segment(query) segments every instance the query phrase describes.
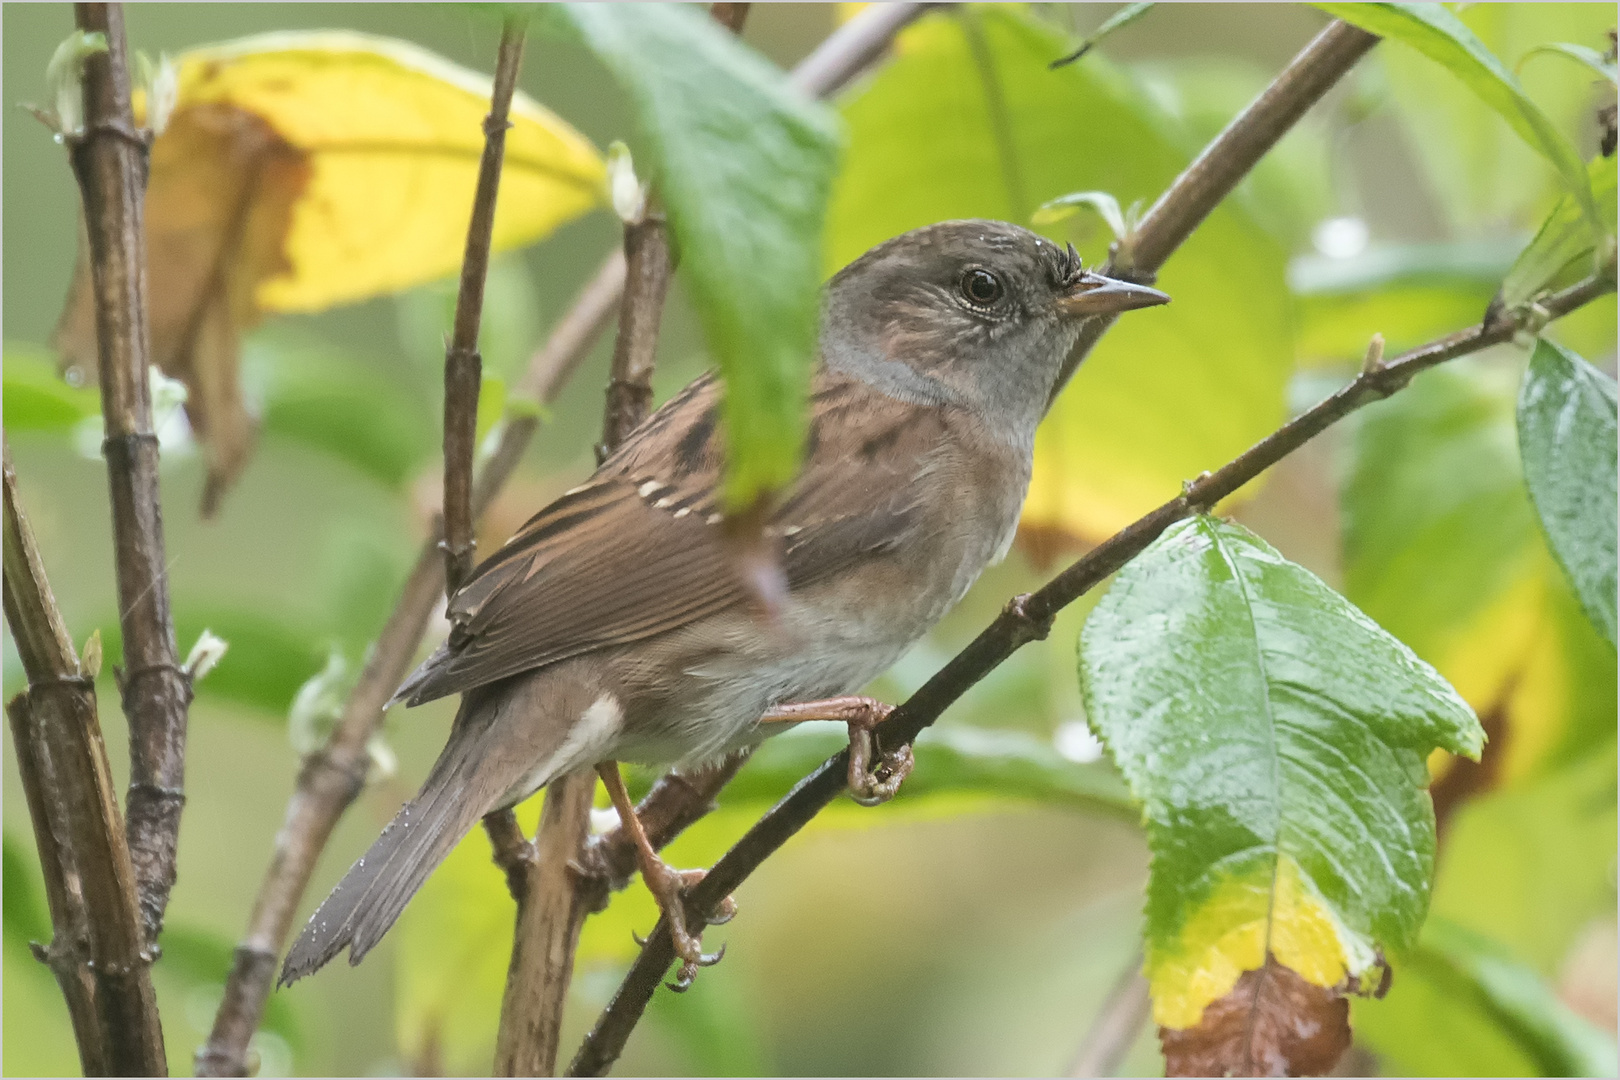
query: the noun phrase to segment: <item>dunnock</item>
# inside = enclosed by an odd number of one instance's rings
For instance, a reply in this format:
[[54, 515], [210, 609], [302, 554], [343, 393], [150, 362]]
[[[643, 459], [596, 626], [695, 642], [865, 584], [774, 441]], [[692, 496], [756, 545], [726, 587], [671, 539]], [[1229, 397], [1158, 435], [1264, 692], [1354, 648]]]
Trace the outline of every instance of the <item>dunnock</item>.
[[851, 694], [890, 666], [961, 598], [986, 565], [1004, 555], [1012, 542], [1031, 472], [1034, 436], [1061, 366], [1087, 317], [1165, 303], [1164, 293], [1083, 270], [1077, 255], [1012, 224], [969, 220], [923, 227], [877, 246], [837, 274], [825, 288], [804, 469], [765, 526], [788, 591], [765, 626], [721, 529], [720, 383], [710, 374], [695, 381], [642, 424], [587, 482], [542, 510], [474, 573], [448, 603], [451, 634], [395, 695], [411, 704], [462, 694], [448, 743], [421, 788], [314, 914], [285, 961], [283, 984], [314, 971], [347, 945], [355, 964], [379, 941], [432, 870], [484, 815], [523, 800], [560, 775], [598, 765], [622, 819], [638, 841], [643, 877], [664, 908], [686, 975], [707, 959], [685, 927], [679, 893], [695, 877], [664, 865], [641, 833], [614, 761], [691, 764], [719, 757], [798, 720], [837, 719], [850, 724], [850, 791], [864, 803], [891, 797], [910, 766], [909, 748], [873, 763], [870, 731], [889, 707]]

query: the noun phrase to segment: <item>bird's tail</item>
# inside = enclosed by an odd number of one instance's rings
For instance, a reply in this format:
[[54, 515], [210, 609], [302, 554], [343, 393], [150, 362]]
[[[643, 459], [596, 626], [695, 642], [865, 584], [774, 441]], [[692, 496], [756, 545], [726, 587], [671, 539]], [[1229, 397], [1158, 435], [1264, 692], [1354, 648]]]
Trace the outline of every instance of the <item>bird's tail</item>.
[[465, 696], [450, 739], [417, 796], [406, 804], [365, 854], [350, 869], [310, 919], [285, 959], [277, 985], [286, 985], [319, 969], [347, 946], [351, 965], [358, 964], [395, 922], [410, 899], [454, 847], [486, 813], [496, 809], [516, 778], [492, 775], [492, 767], [506, 756], [498, 745], [501, 714], [508, 702], [473, 701], [480, 695]]

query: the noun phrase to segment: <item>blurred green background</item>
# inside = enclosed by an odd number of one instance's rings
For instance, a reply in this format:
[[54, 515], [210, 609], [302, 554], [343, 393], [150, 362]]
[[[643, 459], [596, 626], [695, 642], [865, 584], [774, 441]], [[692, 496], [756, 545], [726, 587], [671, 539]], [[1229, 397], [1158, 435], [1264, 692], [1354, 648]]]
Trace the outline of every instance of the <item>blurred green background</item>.
[[[1136, 950], [1147, 849], [1129, 816], [1000, 787], [918, 795], [873, 812], [842, 804], [820, 818], [739, 891], [740, 917], [708, 936], [729, 954], [684, 996], [659, 993], [617, 1071], [626, 1074], [1049, 1074], [1066, 1072], [1100, 1004]], [[193, 704], [180, 867], [157, 977], [173, 1071], [184, 1073], [205, 1033], [299, 766], [287, 725], [294, 694], [335, 656], [354, 669], [391, 606], [437, 497], [439, 381], [453, 282], [316, 315], [271, 318], [246, 338], [242, 374], [250, 406], [267, 419], [256, 454], [214, 521], [196, 517], [204, 468], [182, 433], [166, 447], [163, 474], [171, 585], [182, 650], [208, 625], [233, 645]], [[1182, 308], [1175, 336], [1115, 350], [1140, 373], [1118, 409], [1216, 414], [1171, 448], [1108, 434], [1121, 474], [1151, 458], [1173, 477], [1211, 467], [1343, 379], [1374, 330], [1397, 349], [1472, 323], [1558, 193], [1554, 176], [1506, 127], [1427, 61], [1386, 44], [1365, 61], [1262, 166], [1184, 260], [1178, 295], [1221, 297]], [[1114, 189], [1122, 204], [1156, 192], [1327, 20], [1304, 6], [1162, 5], [1083, 61], [1097, 95], [1022, 132], [1022, 178], [976, 172], [982, 132], [929, 126], [891, 162], [908, 53], [840, 99], [851, 139], [829, 229], [829, 269], [885, 235], [949, 214], [1018, 215], [1069, 189]], [[1612, 1043], [1615, 1023], [1614, 652], [1592, 648], [1577, 615], [1532, 641], [1564, 679], [1555, 717], [1521, 702], [1532, 747], [1458, 812], [1444, 850], [1435, 910], [1497, 941], [1548, 997]], [[16, 105], [45, 99], [43, 66], [72, 23], [66, 4], [4, 7], [4, 327], [8, 431], [23, 492], [62, 609], [76, 638], [117, 633], [105, 480], [95, 432], [31, 429], [12, 414], [13, 382], [38, 378], [73, 267], [76, 193], [62, 149]], [[257, 1048], [266, 1075], [487, 1071], [511, 913], [497, 873], [470, 852], [360, 969], [337, 965], [275, 997]], [[155, 54], [274, 29], [344, 28], [409, 39], [469, 68], [489, 71], [499, 31], [487, 17], [447, 5], [147, 5], [127, 9], [130, 44]], [[29, 824], [6, 733], [4, 1067], [9, 1075], [75, 1073], [78, 1062], [56, 985], [25, 944], [48, 937]], [[482, 345], [489, 375], [512, 377], [618, 237], [617, 222], [598, 211], [493, 268]], [[1292, 558], [1346, 589], [1341, 478], [1371, 468], [1367, 432], [1336, 431], [1287, 461], [1235, 514]], [[1496, 1012], [1415, 997], [1399, 1008], [1357, 1007], [1358, 1045], [1347, 1069], [1515, 1074], [1537, 1063]], [[1072, 661], [1084, 602], [954, 707], [943, 725], [1019, 731], [1092, 769]], [[484, 529], [484, 551], [591, 469], [608, 354], [605, 341], [564, 391]], [[339, 826], [303, 904], [307, 912], [417, 786], [443, 741], [453, 705], [390, 714], [385, 735], [398, 769], [373, 781]], [[1041, 583], [1056, 555], [1096, 538], [1078, 526], [1032, 532], [874, 692], [898, 701], [991, 618], [1008, 596]], [[544, 38], [532, 40], [520, 85], [600, 145], [633, 135], [626, 100], [584, 52]], [[1476, 5], [1463, 17], [1510, 64], [1539, 42], [1605, 43], [1612, 5]], [[563, 1044], [574, 1046], [629, 962], [628, 928], [651, 926], [651, 905], [638, 883], [586, 932]], [[1523, 69], [1526, 87], [1590, 157], [1601, 90], [1584, 69], [1544, 57]], [[835, 24], [831, 5], [756, 5], [744, 39], [783, 67], [803, 57]], [[1446, 664], [1497, 593], [1398, 628], [1401, 612], [1349, 594], [1475, 697]], [[662, 399], [708, 365], [702, 339], [678, 281], [664, 321], [656, 388]], [[1462, 369], [1486, 423], [1508, 426], [1521, 351], [1506, 347]], [[760, 784], [673, 849], [681, 866], [712, 860], [766, 804]], [[1115, 5], [1035, 5], [1024, 41], [1069, 41], [1099, 24]], [[1613, 297], [1554, 331], [1611, 375], [1614, 371]], [[1480, 575], [1541, 550], [1532, 529], [1512, 552], [1478, 551], [1453, 537], [1428, 555]], [[299, 426], [291, 403], [299, 393], [353, 413], [352, 438]], [[128, 768], [116, 693], [104, 670], [100, 711], [121, 788]], [[1146, 1026], [1120, 1067], [1130, 1076], [1162, 1072], [1156, 1041]], [[1089, 262], [1107, 248], [1100, 223], [1065, 224]], [[1518, 491], [1515, 460], [1469, 459]], [[1203, 387], [1225, 380], [1255, 389], [1212, 400]], [[1024, 32], [976, 11], [999, 42]], [[22, 686], [8, 635], [4, 690]], [[933, 70], [939, 102], [966, 84]], [[1055, 432], [1042, 452], [1059, 456], [1080, 437]]]

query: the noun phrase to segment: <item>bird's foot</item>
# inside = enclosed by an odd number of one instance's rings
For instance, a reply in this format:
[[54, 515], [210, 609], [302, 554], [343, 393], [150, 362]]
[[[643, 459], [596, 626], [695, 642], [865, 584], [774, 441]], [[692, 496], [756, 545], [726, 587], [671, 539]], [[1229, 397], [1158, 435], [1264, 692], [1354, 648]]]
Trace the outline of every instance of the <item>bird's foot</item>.
[[[683, 992], [691, 985], [699, 968], [716, 965], [724, 956], [724, 946], [711, 955], [702, 951], [701, 930], [695, 934], [689, 931], [686, 916], [685, 894], [705, 877], [706, 871], [700, 869], [677, 870], [656, 857], [650, 861], [643, 860], [642, 871], [644, 881], [662, 910], [675, 952], [681, 963], [674, 982], [667, 984], [674, 991]], [[707, 924], [717, 925], [729, 922], [738, 911], [733, 897], [727, 896], [706, 920]]]
[[[847, 783], [852, 798], [863, 806], [875, 806], [893, 798], [914, 766], [913, 752], [909, 744], [886, 750], [880, 748], [874, 730], [895, 710], [893, 706], [866, 696], [847, 695], [823, 700], [782, 705], [768, 711], [761, 719], [761, 723], [831, 720], [845, 723], [848, 727], [850, 747]], [[876, 767], [871, 766], [876, 757]]]
[[[862, 716], [848, 720], [850, 751], [847, 783], [852, 799], [862, 806], [876, 806], [893, 798], [914, 766], [914, 756], [910, 744], [904, 744], [892, 750], [881, 750], [873, 729], [894, 710], [892, 706], [873, 701], [874, 708]], [[876, 767], [871, 766], [876, 757]]]

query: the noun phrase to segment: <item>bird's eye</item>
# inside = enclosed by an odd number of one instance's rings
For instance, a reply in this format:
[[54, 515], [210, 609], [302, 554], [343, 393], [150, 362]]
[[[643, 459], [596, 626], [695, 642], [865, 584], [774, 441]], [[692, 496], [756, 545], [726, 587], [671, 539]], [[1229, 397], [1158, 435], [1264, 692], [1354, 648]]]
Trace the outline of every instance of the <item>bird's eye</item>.
[[1001, 281], [995, 274], [983, 269], [971, 269], [964, 274], [960, 284], [962, 295], [969, 301], [978, 306], [987, 307], [1000, 300], [1003, 295], [1003, 287]]

